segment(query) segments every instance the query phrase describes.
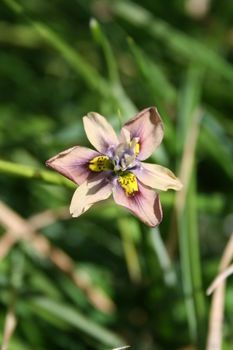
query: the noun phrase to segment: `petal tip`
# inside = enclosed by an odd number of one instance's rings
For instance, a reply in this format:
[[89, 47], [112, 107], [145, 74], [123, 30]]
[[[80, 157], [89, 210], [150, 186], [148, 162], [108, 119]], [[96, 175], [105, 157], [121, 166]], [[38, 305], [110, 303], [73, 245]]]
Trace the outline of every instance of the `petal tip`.
[[54, 163], [54, 160], [58, 157], [56, 156], [53, 157], [45, 161], [45, 163], [46, 167], [50, 167], [49, 168], [57, 170], [53, 163]]
[[45, 164], [48, 168], [50, 165], [50, 160], [46, 160], [45, 163]]
[[45, 161], [45, 165], [48, 167], [51, 167], [51, 164], [53, 161], [57, 156], [57, 155], [54, 156]]
[[181, 181], [178, 179], [177, 190], [179, 191], [183, 189], [183, 185]]
[[80, 215], [77, 215], [77, 213], [75, 209], [73, 208], [72, 207], [72, 200], [70, 206], [69, 210], [71, 217], [74, 218], [78, 217]]
[[54, 161], [56, 157], [57, 156], [53, 157], [45, 161], [45, 166], [49, 168], [54, 169], [54, 167], [56, 171], [56, 168], [53, 163], [54, 163]]
[[178, 179], [176, 176], [174, 185], [173, 189], [177, 191], [178, 191], [182, 190], [183, 186], [183, 185], [179, 178]]

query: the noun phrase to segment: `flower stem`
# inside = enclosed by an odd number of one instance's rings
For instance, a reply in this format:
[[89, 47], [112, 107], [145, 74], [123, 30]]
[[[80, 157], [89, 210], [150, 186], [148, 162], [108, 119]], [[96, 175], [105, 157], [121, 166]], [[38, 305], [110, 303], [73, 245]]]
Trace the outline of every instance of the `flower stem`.
[[7, 161], [3, 160], [0, 160], [0, 173], [6, 174], [8, 175], [22, 177], [32, 179], [40, 180], [47, 183], [58, 185], [62, 185], [70, 188], [74, 188], [75, 186], [72, 182], [61, 176], [60, 175], [47, 170], [42, 170], [38, 168], [32, 166], [24, 165]]

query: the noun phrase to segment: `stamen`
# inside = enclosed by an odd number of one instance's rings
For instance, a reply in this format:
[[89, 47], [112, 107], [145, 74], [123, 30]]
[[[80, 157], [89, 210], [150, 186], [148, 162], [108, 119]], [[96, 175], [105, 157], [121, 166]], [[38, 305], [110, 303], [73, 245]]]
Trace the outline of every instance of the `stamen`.
[[94, 158], [89, 162], [89, 169], [95, 172], [99, 172], [103, 171], [112, 170], [113, 168], [112, 164], [108, 157], [106, 156], [98, 156]]
[[135, 194], [135, 192], [138, 192], [138, 185], [136, 176], [133, 173], [127, 172], [118, 176], [118, 181], [120, 185], [124, 190], [127, 196], [131, 196]]
[[136, 143], [135, 148], [134, 150], [136, 155], [138, 155], [140, 151], [140, 144], [138, 143]]
[[139, 152], [140, 149], [139, 138], [135, 137], [129, 143], [123, 142], [125, 143], [120, 143], [115, 150], [114, 155], [112, 158], [113, 163], [114, 167], [114, 171], [118, 172], [119, 171], [124, 171], [131, 168], [135, 165], [136, 157]]
[[130, 143], [130, 147], [133, 151], [135, 155], [138, 155], [140, 150], [140, 145], [138, 141], [139, 141], [139, 138], [133, 138], [131, 142]]

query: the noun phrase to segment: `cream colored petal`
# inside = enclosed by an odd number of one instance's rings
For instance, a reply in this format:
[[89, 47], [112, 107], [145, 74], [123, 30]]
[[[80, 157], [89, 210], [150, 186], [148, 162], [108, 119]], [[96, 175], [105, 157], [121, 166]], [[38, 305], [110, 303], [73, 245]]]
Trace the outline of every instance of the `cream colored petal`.
[[99, 114], [95, 112], [90, 112], [83, 118], [84, 128], [87, 136], [91, 144], [100, 152], [105, 153], [107, 149], [111, 146], [117, 147], [115, 146], [117, 146], [119, 142], [116, 134], [113, 128], [112, 127], [104, 117]]
[[85, 181], [82, 185], [77, 188], [72, 198], [70, 208], [70, 212], [73, 217], [77, 217], [84, 213], [85, 212], [94, 204], [99, 201], [107, 199], [111, 194], [112, 192], [112, 185], [104, 179], [102, 178], [103, 179], [99, 179], [89, 182], [90, 181]]
[[168, 169], [162, 166], [156, 164], [142, 163], [141, 164], [141, 168], [134, 171], [133, 171], [137, 178], [143, 183], [147, 186], [151, 187], [152, 188], [165, 191], [169, 189], [179, 190], [182, 188], [182, 184], [178, 178]]

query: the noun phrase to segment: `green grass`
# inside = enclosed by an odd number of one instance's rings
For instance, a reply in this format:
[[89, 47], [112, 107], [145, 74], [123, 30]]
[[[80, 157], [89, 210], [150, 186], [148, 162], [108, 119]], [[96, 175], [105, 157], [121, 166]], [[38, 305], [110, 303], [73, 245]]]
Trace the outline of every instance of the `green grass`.
[[[6, 253], [0, 261], [0, 342], [3, 342], [7, 314], [11, 309], [15, 313], [17, 324], [9, 340], [9, 349], [107, 350], [126, 345], [135, 350], [180, 349], [193, 346], [197, 350], [205, 349], [211, 298], [206, 296], [205, 291], [217, 273], [222, 253], [232, 232], [233, 126], [232, 116], [233, 72], [233, 47], [231, 38], [232, 8], [231, 3], [212, 1], [205, 17], [197, 19], [186, 13], [186, 0], [167, 3], [160, 1], [113, 1], [55, 0], [51, 2], [33, 1], [1, 0], [0, 6], [0, 200], [14, 212], [8, 211], [4, 205], [0, 217], [0, 255]], [[152, 105], [157, 106], [163, 120], [165, 133], [162, 145], [148, 160], [171, 168], [185, 182], [185, 190], [179, 194], [169, 191], [160, 195], [164, 214], [162, 223], [155, 229], [150, 229], [111, 200], [99, 203], [78, 219], [70, 218], [67, 210], [75, 187], [70, 181], [45, 168], [45, 161], [52, 156], [74, 145], [89, 146], [82, 124], [82, 118], [89, 110], [104, 114], [116, 130], [139, 110]], [[233, 305], [230, 298], [230, 280], [226, 290], [225, 317], [223, 328], [223, 349], [232, 349]], [[39, 236], [26, 240], [9, 241], [17, 224], [23, 226], [21, 235], [31, 230]]]

